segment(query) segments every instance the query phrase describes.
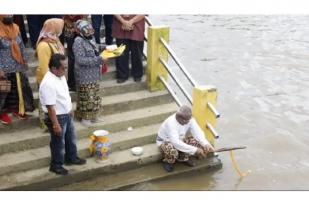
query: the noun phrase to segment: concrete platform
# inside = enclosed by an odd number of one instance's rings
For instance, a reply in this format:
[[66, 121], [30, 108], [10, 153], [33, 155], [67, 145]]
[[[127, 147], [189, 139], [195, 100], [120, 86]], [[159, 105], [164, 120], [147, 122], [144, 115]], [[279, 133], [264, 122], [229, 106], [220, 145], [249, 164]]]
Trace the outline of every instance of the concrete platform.
[[223, 166], [221, 162], [217, 157], [210, 157], [204, 160], [196, 160], [197, 165], [192, 168], [180, 163], [175, 164], [173, 172], [167, 173], [163, 168], [163, 164], [160, 162], [158, 162], [127, 171], [120, 172], [116, 174], [104, 174], [90, 180], [85, 181], [68, 185], [61, 187], [53, 189], [55, 190], [67, 190], [71, 191], [86, 190], [96, 191], [107, 190], [125, 190], [136, 185], [143, 183], [157, 180], [161, 180], [173, 176], [185, 175], [189, 173], [193, 173], [197, 176], [199, 172], [208, 172], [219, 169]]
[[87, 158], [87, 165], [77, 166], [67, 166], [70, 174], [65, 176], [60, 176], [55, 174], [48, 171], [48, 167], [16, 173], [0, 176], [0, 190], [49, 190], [52, 188], [60, 187], [69, 184], [85, 180], [87, 180], [100, 174], [101, 175], [107, 173], [114, 173], [135, 168], [140, 165], [146, 165], [153, 162], [157, 161], [161, 158], [161, 154], [156, 144], [148, 144], [143, 146], [144, 150], [144, 154], [140, 156], [132, 156], [130, 149], [121, 151], [115, 152], [111, 154], [108, 160], [102, 163], [97, 163], [94, 158]]

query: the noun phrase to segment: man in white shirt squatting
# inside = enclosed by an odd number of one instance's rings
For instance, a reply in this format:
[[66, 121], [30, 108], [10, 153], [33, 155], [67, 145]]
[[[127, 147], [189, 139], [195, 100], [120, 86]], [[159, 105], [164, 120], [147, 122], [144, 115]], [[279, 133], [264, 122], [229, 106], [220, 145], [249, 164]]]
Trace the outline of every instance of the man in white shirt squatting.
[[65, 76], [65, 56], [61, 54], [53, 54], [49, 62], [49, 71], [45, 75], [40, 85], [39, 92], [39, 96], [45, 116], [45, 123], [47, 126], [51, 136], [50, 146], [51, 154], [50, 171], [60, 175], [65, 175], [69, 172], [62, 166], [65, 162], [68, 165], [81, 165], [86, 163], [86, 160], [82, 159], [77, 156], [76, 139], [76, 133], [71, 114], [73, 114], [72, 109], [72, 104], [67, 83]]
[[[186, 106], [181, 106], [177, 112], [166, 119], [160, 127], [158, 133], [156, 141], [159, 147], [163, 154], [164, 169], [168, 172], [173, 171], [173, 165], [176, 161], [183, 162], [192, 167], [196, 165], [193, 160], [190, 156], [196, 155], [200, 158], [205, 158], [208, 152], [214, 152], [214, 148], [212, 146], [207, 140], [203, 132], [199, 126], [194, 118], [192, 118], [192, 112], [190, 107]], [[192, 136], [188, 136], [189, 131]]]

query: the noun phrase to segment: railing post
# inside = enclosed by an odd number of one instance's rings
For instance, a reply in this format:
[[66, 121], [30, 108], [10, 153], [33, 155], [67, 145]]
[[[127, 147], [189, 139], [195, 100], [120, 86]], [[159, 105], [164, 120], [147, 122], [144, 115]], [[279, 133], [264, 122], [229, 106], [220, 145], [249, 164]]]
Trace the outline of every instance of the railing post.
[[217, 120], [216, 119], [217, 117], [208, 105], [209, 101], [214, 108], [216, 106], [217, 98], [217, 89], [213, 86], [198, 86], [193, 89], [193, 98], [192, 113], [197, 122], [201, 128], [203, 130], [206, 137], [211, 144], [214, 145], [214, 140], [219, 137], [215, 134], [214, 128], [216, 127]]
[[160, 41], [160, 37], [164, 38], [168, 43], [169, 39], [169, 27], [165, 26], [150, 26], [149, 28], [148, 26], [147, 57], [147, 84], [150, 91], [162, 90], [166, 89], [162, 83], [159, 79], [158, 76], [162, 76], [166, 81], [167, 79], [168, 73], [162, 64], [159, 59], [160, 57], [166, 61], [167, 63], [168, 59], [168, 53], [161, 42]]

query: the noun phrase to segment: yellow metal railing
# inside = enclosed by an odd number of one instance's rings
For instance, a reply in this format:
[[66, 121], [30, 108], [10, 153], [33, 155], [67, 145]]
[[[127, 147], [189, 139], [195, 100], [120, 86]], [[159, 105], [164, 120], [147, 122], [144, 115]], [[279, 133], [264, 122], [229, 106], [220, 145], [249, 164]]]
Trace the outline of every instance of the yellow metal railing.
[[[169, 74], [183, 93], [192, 106], [192, 114], [204, 132], [208, 140], [214, 145], [215, 141], [219, 136], [215, 129], [217, 125], [217, 118], [221, 117], [215, 107], [217, 102], [217, 89], [213, 86], [203, 85], [205, 86], [198, 85], [176, 55], [175, 53], [168, 44], [169, 40], [169, 27], [165, 26], [153, 26], [153, 25], [147, 16], [145, 21], [148, 25], [147, 34], [145, 38], [147, 45], [147, 67], [146, 75], [147, 77], [147, 84], [150, 91], [162, 90], [166, 88], [173, 97], [178, 105], [181, 106], [182, 104], [170, 85], [168, 85], [167, 80]], [[190, 95], [182, 85], [181, 81], [179, 81], [175, 73], [171, 69], [167, 62], [170, 55], [177, 65], [182, 73], [187, 77], [193, 88], [192, 97]]]

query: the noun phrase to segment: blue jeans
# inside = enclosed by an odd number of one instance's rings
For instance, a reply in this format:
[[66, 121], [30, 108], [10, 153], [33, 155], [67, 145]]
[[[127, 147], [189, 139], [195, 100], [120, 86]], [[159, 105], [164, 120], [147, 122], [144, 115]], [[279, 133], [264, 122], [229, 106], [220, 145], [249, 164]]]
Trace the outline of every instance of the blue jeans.
[[51, 136], [50, 146], [51, 154], [51, 160], [50, 167], [53, 168], [58, 168], [63, 166], [64, 160], [68, 162], [74, 161], [77, 157], [76, 137], [76, 133], [72, 118], [70, 114], [58, 115], [57, 116], [58, 121], [62, 129], [62, 131], [61, 136], [57, 136], [54, 134], [51, 121], [47, 114], [45, 114], [45, 123], [47, 126]]

